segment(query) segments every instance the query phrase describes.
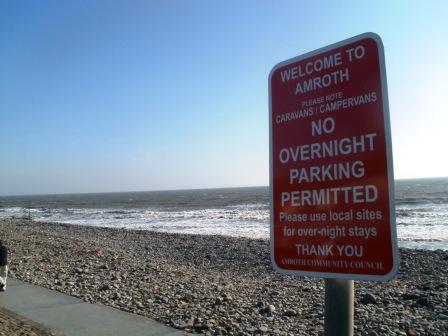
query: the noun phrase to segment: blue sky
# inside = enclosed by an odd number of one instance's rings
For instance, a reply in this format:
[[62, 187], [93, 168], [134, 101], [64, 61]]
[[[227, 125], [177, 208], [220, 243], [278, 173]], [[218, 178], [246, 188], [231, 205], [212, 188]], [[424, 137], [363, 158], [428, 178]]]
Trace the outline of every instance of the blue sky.
[[446, 155], [448, 114], [446, 100], [448, 69], [448, 39], [447, 2], [388, 1], [365, 3], [357, 1], [225, 1], [1, 1], [0, 8], [0, 195], [110, 191], [175, 189], [267, 185], [269, 173], [268, 106], [268, 75], [272, 67], [279, 62], [364, 32], [373, 31], [380, 35], [385, 47], [396, 178], [448, 176], [448, 160]]

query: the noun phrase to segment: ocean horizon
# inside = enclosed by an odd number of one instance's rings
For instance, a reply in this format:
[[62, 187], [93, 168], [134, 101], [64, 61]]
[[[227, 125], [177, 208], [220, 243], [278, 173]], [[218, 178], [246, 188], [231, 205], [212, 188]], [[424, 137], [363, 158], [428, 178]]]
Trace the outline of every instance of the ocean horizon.
[[[29, 216], [35, 221], [130, 229], [189, 234], [218, 235], [264, 239], [269, 239], [269, 186], [255, 187], [217, 188], [180, 190], [140, 191], [96, 193], [7, 196], [0, 196], [0, 218], [25, 218]], [[398, 240], [399, 246], [417, 249], [441, 249], [448, 250], [448, 177], [435, 178], [405, 179], [395, 180], [395, 199]]]

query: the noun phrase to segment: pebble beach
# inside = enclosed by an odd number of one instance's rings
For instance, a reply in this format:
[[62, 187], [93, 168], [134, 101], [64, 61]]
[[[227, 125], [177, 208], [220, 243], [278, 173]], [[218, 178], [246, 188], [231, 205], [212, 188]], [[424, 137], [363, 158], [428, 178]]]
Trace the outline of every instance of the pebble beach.
[[[146, 316], [186, 332], [213, 335], [322, 335], [324, 319], [324, 283], [323, 279], [285, 276], [274, 272], [270, 264], [268, 240], [214, 236], [190, 235], [36, 222], [22, 219], [0, 219], [0, 236], [10, 250], [10, 276], [25, 281], [77, 297], [89, 302], [107, 305], [129, 312]], [[400, 249], [400, 268], [397, 278], [388, 282], [355, 282], [355, 335], [448, 335], [448, 251], [436, 251]]]

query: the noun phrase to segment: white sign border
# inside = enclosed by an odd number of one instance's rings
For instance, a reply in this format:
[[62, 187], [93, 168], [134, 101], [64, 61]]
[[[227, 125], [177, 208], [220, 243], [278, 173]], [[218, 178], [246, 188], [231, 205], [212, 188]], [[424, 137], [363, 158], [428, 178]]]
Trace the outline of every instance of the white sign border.
[[[269, 75], [269, 135], [270, 181], [270, 255], [273, 268], [278, 272], [289, 275], [329, 278], [352, 280], [383, 281], [388, 281], [394, 278], [398, 272], [399, 262], [399, 255], [397, 243], [397, 237], [395, 211], [395, 199], [391, 132], [389, 107], [385, 65], [384, 47], [380, 36], [370, 31], [307, 53], [281, 62], [274, 66]], [[390, 272], [384, 275], [374, 275], [362, 274], [319, 272], [288, 270], [280, 268], [276, 263], [274, 254], [275, 250], [274, 234], [273, 183], [273, 169], [272, 118], [272, 102], [271, 89], [272, 76], [277, 69], [302, 60], [343, 46], [367, 38], [371, 38], [376, 42], [378, 50], [383, 109], [384, 129], [386, 144], [387, 165], [388, 173], [389, 202], [390, 216], [390, 233], [391, 237], [393, 265]]]

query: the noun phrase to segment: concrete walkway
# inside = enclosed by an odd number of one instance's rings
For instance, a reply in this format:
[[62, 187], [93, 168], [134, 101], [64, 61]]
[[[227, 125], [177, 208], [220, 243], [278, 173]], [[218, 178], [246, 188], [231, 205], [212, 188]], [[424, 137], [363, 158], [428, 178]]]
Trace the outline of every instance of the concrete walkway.
[[186, 334], [144, 317], [128, 313], [109, 307], [87, 303], [79, 299], [54, 291], [10, 278], [8, 282], [8, 289], [4, 292], [0, 292], [0, 306], [40, 324], [65, 336], [102, 336], [111, 335], [140, 336], [163, 336], [167, 335], [174, 336]]

